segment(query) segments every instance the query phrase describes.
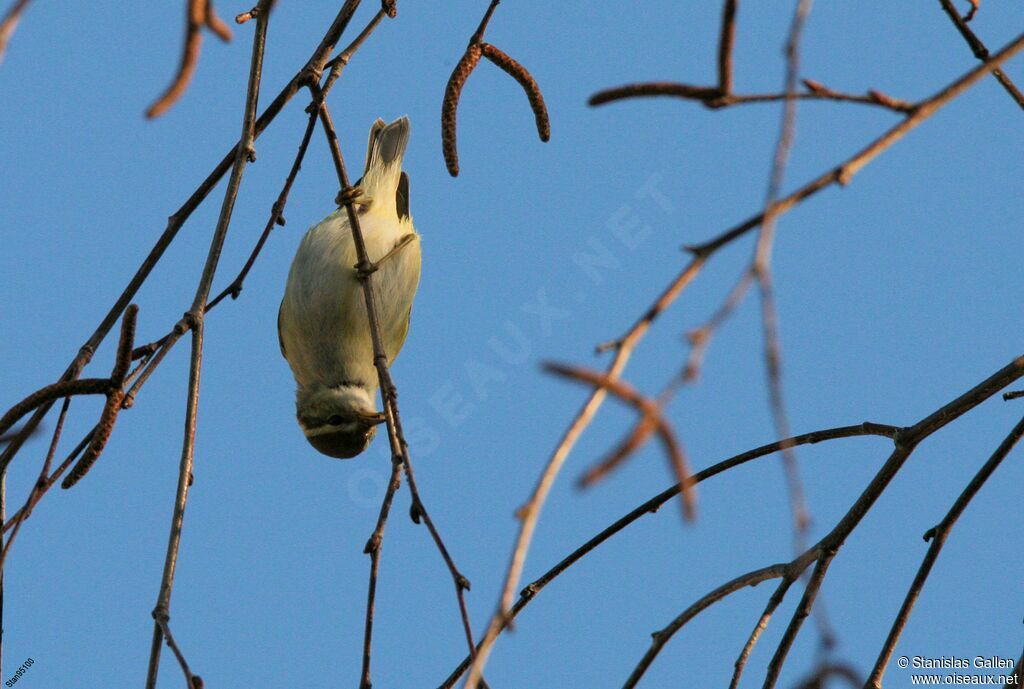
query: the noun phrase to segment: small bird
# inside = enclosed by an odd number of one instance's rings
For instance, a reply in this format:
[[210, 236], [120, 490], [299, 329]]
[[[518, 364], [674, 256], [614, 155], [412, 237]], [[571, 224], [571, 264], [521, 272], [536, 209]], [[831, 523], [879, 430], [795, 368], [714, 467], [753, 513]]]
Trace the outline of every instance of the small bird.
[[[351, 458], [366, 450], [384, 416], [376, 410], [377, 372], [355, 245], [346, 209], [342, 206], [306, 232], [292, 263], [278, 317], [279, 343], [297, 383], [296, 401], [297, 419], [307, 440], [317, 451], [334, 458]], [[408, 333], [412, 304], [419, 282], [421, 266], [420, 236], [415, 231], [409, 209], [409, 177], [401, 168], [410, 130], [408, 117], [402, 117], [387, 125], [378, 118], [371, 127], [364, 174], [355, 185], [355, 203], [368, 256], [382, 343], [390, 366], [402, 347]]]

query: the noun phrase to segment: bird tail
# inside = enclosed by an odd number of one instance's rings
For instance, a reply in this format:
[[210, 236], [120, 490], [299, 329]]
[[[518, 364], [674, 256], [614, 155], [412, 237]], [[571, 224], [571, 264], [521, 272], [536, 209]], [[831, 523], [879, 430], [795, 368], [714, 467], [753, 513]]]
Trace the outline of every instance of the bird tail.
[[399, 184], [402, 162], [409, 138], [410, 124], [408, 117], [404, 116], [387, 125], [381, 119], [377, 119], [372, 126], [370, 131], [364, 175], [361, 184], [370, 196], [375, 199], [394, 199]]

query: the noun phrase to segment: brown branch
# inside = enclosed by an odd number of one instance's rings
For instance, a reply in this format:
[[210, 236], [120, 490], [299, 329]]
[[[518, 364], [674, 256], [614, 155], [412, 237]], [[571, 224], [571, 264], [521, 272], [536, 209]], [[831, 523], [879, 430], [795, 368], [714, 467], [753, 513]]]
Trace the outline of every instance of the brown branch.
[[926, 532], [923, 539], [930, 542], [929, 548], [907, 593], [874, 666], [866, 686], [875, 689], [880, 689], [884, 672], [890, 661], [896, 645], [908, 621], [910, 614], [939, 555], [953, 527], [970, 502], [1014, 447], [1024, 434], [1024, 418], [1022, 418], [1004, 439], [967, 485], [940, 523]]
[[[771, 662], [763, 689], [773, 687], [786, 656], [801, 627], [803, 621], [811, 611], [818, 591], [829, 565], [843, 544], [888, 486], [921, 441], [988, 399], [1024, 375], [1024, 354], [952, 401], [922, 419], [912, 426], [899, 430], [893, 437], [895, 447], [889, 457], [847, 512], [824, 537], [786, 565], [784, 576], [796, 578], [813, 562], [818, 562], [809, 580], [803, 596]], [[650, 663], [646, 654], [636, 668], [646, 670]], [[635, 670], [626, 686], [633, 686], [639, 678]], [[680, 628], [670, 625], [666, 630], [670, 630], [669, 636]], [[663, 644], [667, 639], [655, 639]]]
[[274, 227], [286, 225], [283, 213], [290, 191], [299, 171], [316, 124], [317, 114], [313, 110], [309, 115], [306, 127], [297, 152], [282, 188], [272, 206], [270, 215], [252, 251], [238, 274], [225, 289], [220, 292], [216, 297], [208, 302], [204, 308], [204, 313], [208, 313], [214, 308], [225, 298], [229, 296], [233, 299], [237, 299], [243, 289], [245, 280], [262, 250]]
[[401, 463], [393, 458], [391, 476], [383, 499], [375, 528], [364, 548], [364, 553], [370, 555], [371, 561], [364, 629], [363, 653], [360, 685], [360, 689], [370, 689], [372, 685], [370, 670], [372, 650], [372, 637], [375, 609], [375, 598], [381, 550], [383, 542], [383, 537], [393, 498], [400, 485], [402, 468]]
[[212, 0], [186, 0], [186, 8], [185, 37], [178, 69], [169, 86], [146, 111], [146, 117], [152, 119], [160, 116], [176, 103], [186, 90], [198, 63], [203, 35], [202, 31], [204, 27], [208, 29], [223, 41], [228, 42], [232, 39], [231, 31], [224, 22], [217, 17], [212, 4]]
[[323, 97], [329, 92], [355, 53], [378, 26], [385, 16], [393, 18], [397, 15], [397, 9], [394, 4], [395, 0], [383, 0], [382, 7], [352, 42], [349, 46], [344, 49], [339, 55], [329, 61], [325, 66], [330, 70], [327, 79], [322, 87]]
[[193, 674], [183, 654], [174, 639], [169, 626], [169, 617], [165, 609], [153, 610], [152, 616], [160, 629], [166, 641], [167, 645], [172, 651], [176, 658], [182, 670], [186, 680], [186, 685], [188, 689], [203, 689], [204, 683], [200, 676]]
[[[0, 433], [6, 432], [22, 417], [36, 409], [60, 398], [79, 395], [106, 394], [110, 387], [110, 380], [90, 378], [67, 381], [62, 381], [48, 385], [32, 393], [9, 409], [0, 419]], [[22, 433], [26, 432], [23, 426]]]
[[471, 45], [482, 43], [484, 37], [488, 26], [496, 8], [500, 3], [501, 0], [491, 0], [487, 9], [474, 33], [471, 37], [469, 43]]
[[[314, 82], [308, 86], [315, 102], [318, 106], [319, 116], [328, 144], [340, 187], [338, 200], [346, 209], [358, 261], [355, 267], [361, 278], [364, 298], [374, 355], [374, 364], [377, 372], [393, 461], [401, 463], [408, 481], [412, 500], [410, 515], [414, 522], [425, 524], [448, 570], [454, 584], [458, 606], [469, 649], [473, 651], [473, 635], [463, 593], [470, 588], [470, 581], [459, 571], [423, 503], [416, 484], [408, 444], [405, 439], [397, 401], [397, 389], [390, 375], [387, 354], [383, 346], [372, 280], [372, 271], [367, 268], [371, 265], [358, 215], [353, 204], [355, 193], [350, 184], [336, 131], [321, 89]], [[365, 680], [369, 677], [369, 659], [366, 658]], [[372, 617], [372, 609], [368, 607], [367, 616]], [[371, 567], [377, 567], [375, 559]]]
[[1003, 401], [1009, 401], [1024, 397], [1024, 390], [1020, 390], [1018, 391], [1011, 391], [1003, 394]]
[[548, 372], [604, 389], [619, 399], [633, 406], [657, 431], [662, 440], [679, 485], [683, 487], [681, 504], [684, 518], [692, 521], [695, 517], [695, 497], [693, 489], [694, 481], [686, 456], [671, 427], [664, 419], [657, 403], [639, 394], [630, 386], [623, 382], [595, 372], [580, 368], [575, 368], [548, 362], [542, 367]]
[[[175, 238], [186, 221], [233, 165], [240, 141], [228, 151], [217, 165], [178, 209], [170, 216], [166, 227], [127, 285], [62, 374], [61, 381], [74, 380], [91, 360], [93, 355]], [[256, 121], [254, 136], [258, 137], [277, 116], [305, 83], [321, 74], [332, 50], [360, 4], [360, 0], [346, 0], [310, 58], [277, 95]], [[0, 454], [0, 475], [4, 472], [25, 441], [34, 431], [52, 405], [51, 401], [41, 405]]]
[[[990, 56], [987, 48], [966, 23], [965, 19], [962, 19], [952, 0], [939, 0], [940, 4], [970, 48], [975, 57], [981, 61], [987, 61]], [[991, 70], [993, 76], [1002, 86], [1019, 107], [1024, 108], [1024, 95], [1000, 67], [996, 67]], [[970, 16], [978, 6], [974, 5]]]
[[915, 104], [891, 97], [873, 89], [862, 95], [839, 92], [824, 87], [812, 88], [808, 86], [808, 90], [790, 95], [785, 93], [753, 94], [740, 94], [724, 93], [718, 86], [698, 86], [673, 82], [641, 82], [607, 89], [596, 92], [588, 100], [589, 106], [597, 106], [626, 99], [642, 97], [668, 96], [697, 101], [709, 108], [718, 109], [741, 105], [792, 100], [828, 101], [853, 103], [880, 107], [904, 114], [912, 114]]
[[[810, 614], [829, 566], [836, 553], [834, 549], [822, 548], [818, 554], [814, 570], [808, 580], [805, 590], [797, 607], [769, 664], [764, 689], [771, 689], [775, 684], [790, 649], [803, 623]], [[798, 576], [805, 570], [806, 565], [799, 568]], [[799, 559], [790, 564], [795, 568]]]
[[[527, 503], [517, 511], [522, 523], [515, 542], [497, 607], [480, 645], [466, 689], [474, 689], [477, 674], [485, 663], [495, 640], [505, 626], [509, 608], [520, 578], [541, 508], [567, 456], [605, 399], [606, 391], [601, 387], [593, 392], [570, 423], [544, 467]], [[857, 172], [910, 131], [983, 77], [992, 66], [997, 66], [1024, 48], [1024, 34], [1021, 34], [986, 63], [968, 72], [929, 98], [918, 104], [913, 113], [847, 160], [773, 204], [769, 210], [779, 216], [807, 198], [832, 185], [848, 183]], [[659, 315], [672, 304], [682, 291], [697, 275], [707, 259], [719, 249], [759, 226], [764, 216], [762, 212], [704, 243], [690, 248], [693, 258], [663, 291], [626, 334], [610, 346], [616, 353], [605, 374], [611, 379], [618, 378], [636, 346]]]
[[769, 599], [763, 612], [747, 640], [739, 656], [734, 664], [734, 672], [728, 689], [737, 689], [742, 674], [753, 648], [768, 625], [775, 611], [781, 603], [793, 582], [796, 578], [783, 577], [778, 586]]
[[14, 0], [12, 4], [0, 22], [0, 64], [2, 62], [8, 43], [29, 3], [30, 0]]
[[700, 326], [687, 332], [686, 336], [691, 348], [682, 375], [683, 380], [687, 382], [696, 381], [700, 374], [706, 351], [714, 335], [733, 313], [745, 296], [754, 277], [753, 271], [748, 267], [743, 272], [718, 309], [713, 313], [711, 317]]
[[154, 616], [157, 620], [154, 629], [146, 685], [146, 689], [155, 689], [164, 630], [159, 623], [159, 617], [169, 615], [171, 593], [189, 487], [191, 483], [204, 335], [204, 311], [218, 264], [245, 167], [254, 156], [253, 144], [256, 130], [256, 109], [260, 88], [270, 0], [261, 0], [258, 6], [261, 10], [258, 17], [254, 36], [240, 140], [213, 237], [197, 290], [187, 317], [191, 323], [192, 341], [184, 433], [176, 492], [167, 550]]
[[737, 10], [738, 0], [724, 0], [723, 5], [718, 54], [718, 89], [720, 94], [727, 95], [732, 93], [733, 80], [732, 76], [733, 70], [733, 48], [735, 40], [735, 18]]
[[[769, 406], [776, 435], [783, 437], [792, 435], [785, 400], [782, 378], [782, 361], [777, 312], [771, 267], [771, 259], [775, 234], [775, 213], [771, 210], [780, 193], [796, 132], [797, 101], [790, 96], [796, 93], [800, 62], [800, 43], [811, 5], [809, 0], [796, 0], [785, 49], [786, 61], [784, 92], [788, 96], [784, 103], [781, 122], [765, 197], [765, 210], [751, 263], [751, 272], [757, 281], [760, 298], [764, 346], [763, 351]], [[795, 552], [799, 553], [806, 548], [805, 538], [811, 522], [794, 447], [782, 447], [781, 454], [792, 518]]]
[[[646, 515], [656, 513], [662, 505], [681, 493], [681, 486], [677, 483], [635, 508], [597, 534], [564, 558], [540, 577], [524, 588], [515, 604], [509, 611], [508, 620], [513, 619], [551, 582], [602, 544], [634, 522]], [[868, 422], [855, 425], [821, 430], [785, 439], [752, 449], [717, 463], [693, 475], [693, 482], [697, 484], [733, 468], [758, 458], [768, 456], [779, 451], [784, 444], [799, 445], [818, 443], [836, 439], [864, 436], [877, 436], [893, 438], [902, 430], [898, 427]], [[470, 660], [468, 655], [438, 689], [450, 689], [469, 666]]]
[[668, 641], [676, 632], [701, 612], [713, 604], [744, 588], [756, 586], [763, 581], [788, 576], [789, 564], [781, 563], [755, 570], [737, 577], [718, 587], [699, 599], [676, 617], [664, 628], [652, 634], [652, 643], [624, 684], [622, 689], [631, 689], [635, 686]]

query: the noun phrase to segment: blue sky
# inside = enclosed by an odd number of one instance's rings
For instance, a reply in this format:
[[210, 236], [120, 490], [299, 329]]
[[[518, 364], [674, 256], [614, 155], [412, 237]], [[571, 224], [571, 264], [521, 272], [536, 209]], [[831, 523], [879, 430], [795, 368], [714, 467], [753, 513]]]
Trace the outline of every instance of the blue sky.
[[[713, 82], [718, 3], [504, 3], [497, 12], [487, 38], [528, 67], [541, 85], [552, 117], [552, 141], [538, 142], [524, 94], [508, 76], [486, 63], [470, 77], [459, 112], [460, 178], [450, 179], [441, 160], [439, 111], [444, 85], [486, 3], [457, 0], [442, 6], [404, 2], [355, 58], [329, 100], [350, 167], [359, 168], [370, 122], [408, 114], [414, 127], [407, 157], [414, 221], [423, 238], [424, 270], [408, 342], [393, 368], [421, 491], [458, 564], [474, 585], [467, 602], [477, 631], [492, 613], [517, 525], [512, 516], [586, 391], [540, 373], [538, 362], [551, 359], [600, 368], [592, 346], [622, 334], [687, 260], [678, 246], [706, 239], [756, 211], [763, 198], [781, 108], [766, 104], [712, 112], [691, 103], [655, 98], [588, 109], [593, 91], [637, 79]], [[789, 409], [794, 432], [862, 422], [911, 424], [1020, 355], [1022, 232], [1020, 110], [987, 78], [887, 151], [843, 189], [829, 189], [780, 219], [774, 261]], [[0, 227], [3, 286], [0, 349], [5, 406], [57, 377], [121, 290], [173, 212], [236, 139], [253, 25], [238, 27], [231, 46], [207, 37], [194, 81], [181, 101], [158, 122], [140, 116], [176, 67], [181, 36], [179, 3], [129, 5], [116, 14], [39, 2], [29, 7], [0, 69]], [[172, 604], [172, 626], [194, 669], [211, 686], [354, 686], [358, 680], [368, 558], [360, 552], [374, 522], [390, 462], [382, 439], [354, 462], [330, 461], [307, 446], [294, 419], [293, 380], [278, 350], [275, 319], [290, 261], [303, 231], [332, 210], [337, 181], [319, 133], [288, 202], [287, 226], [275, 231], [238, 300], [219, 307], [208, 320], [195, 470]], [[144, 678], [180, 452], [188, 347], [180, 344], [122, 418], [102, 459], [75, 490], [48, 493], [20, 534], [6, 571], [4, 675], [32, 656], [26, 687], [139, 686]], [[695, 599], [734, 575], [790, 557], [789, 515], [779, 461], [767, 457], [700, 486], [698, 523], [684, 527], [674, 506], [642, 519], [547, 587], [496, 647], [486, 674], [494, 687], [620, 686], [659, 629]], [[822, 592], [839, 638], [837, 657], [869, 669], [926, 549], [922, 540], [1023, 411], [995, 398], [923, 444], [836, 558]], [[1019, 656], [1023, 634], [1019, 450], [1006, 461], [957, 524], [897, 650], [897, 655]], [[976, 64], [937, 3], [817, 3], [805, 33], [802, 75], [853, 93], [875, 88], [910, 101], [928, 96]], [[403, 488], [389, 525], [382, 558], [373, 674], [376, 687], [436, 687], [466, 650], [448, 575], [425, 530], [405, 518], [409, 496]], [[766, 404], [757, 303], [749, 298], [712, 344], [700, 384], [682, 394], [668, 411], [698, 468], [775, 438]], [[604, 484], [581, 493], [572, 482], [628, 428], [633, 413], [609, 402], [576, 448], [543, 514], [524, 577], [529, 582], [607, 524], [672, 482], [663, 458], [653, 443]], [[772, 588], [763, 584], [707, 611], [669, 643], [640, 686], [721, 686]], [[712, 313], [749, 257], [750, 239], [721, 252], [646, 338], [626, 372], [633, 385], [652, 395], [686, 357], [681, 335]], [[231, 281], [261, 230], [301, 136], [306, 99], [300, 95], [257, 143], [258, 161], [247, 169], [214, 290]], [[220, 187], [193, 216], [138, 296], [140, 341], [161, 336], [190, 304], [222, 196]], [[862, 437], [804, 448], [798, 452], [817, 537], [832, 527], [887, 457], [887, 441]], [[787, 190], [836, 164], [892, 125], [898, 115], [857, 105], [802, 103]], [[735, 82], [739, 93], [778, 90], [790, 5], [747, 3], [739, 11]], [[335, 3], [282, 4], [272, 19], [264, 70], [265, 102], [303, 64], [336, 11]], [[1020, 7], [985, 2], [973, 26], [994, 52], [1022, 26]], [[45, 453], [45, 438], [31, 441], [10, 471], [8, 500], [21, 503]], [[792, 592], [750, 660], [746, 685], [757, 686], [797, 598]], [[781, 683], [792, 685], [815, 662], [815, 634], [806, 626]], [[95, 422], [101, 402], [79, 399], [66, 427], [66, 450]], [[580, 269], [578, 255], [602, 246], [612, 249], [617, 264], [594, 272]], [[160, 686], [181, 686], [180, 671], [165, 651]], [[108, 375], [113, 341], [102, 347], [87, 375]], [[642, 228], [632, 248], [615, 235], [624, 218]], [[886, 686], [909, 685], [907, 673], [891, 667]], [[667, 207], [641, 191], [652, 183], [670, 199]], [[526, 345], [503, 355], [493, 342]], [[219, 3], [226, 18], [247, 8]], [[1020, 57], [1007, 70], [1024, 81]]]

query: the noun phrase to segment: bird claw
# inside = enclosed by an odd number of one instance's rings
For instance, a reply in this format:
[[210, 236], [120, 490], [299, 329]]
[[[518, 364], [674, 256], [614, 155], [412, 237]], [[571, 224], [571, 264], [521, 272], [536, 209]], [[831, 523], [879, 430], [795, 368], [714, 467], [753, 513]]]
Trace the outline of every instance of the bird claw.
[[364, 191], [358, 186], [354, 186], [340, 190], [335, 200], [339, 207], [349, 205], [364, 206], [368, 206], [372, 203], [372, 199], [365, 195]]
[[375, 262], [359, 263], [354, 267], [360, 280], [364, 280], [378, 270], [382, 264], [399, 253], [404, 248], [415, 239], [415, 235], [411, 233], [405, 235], [383, 256]]

